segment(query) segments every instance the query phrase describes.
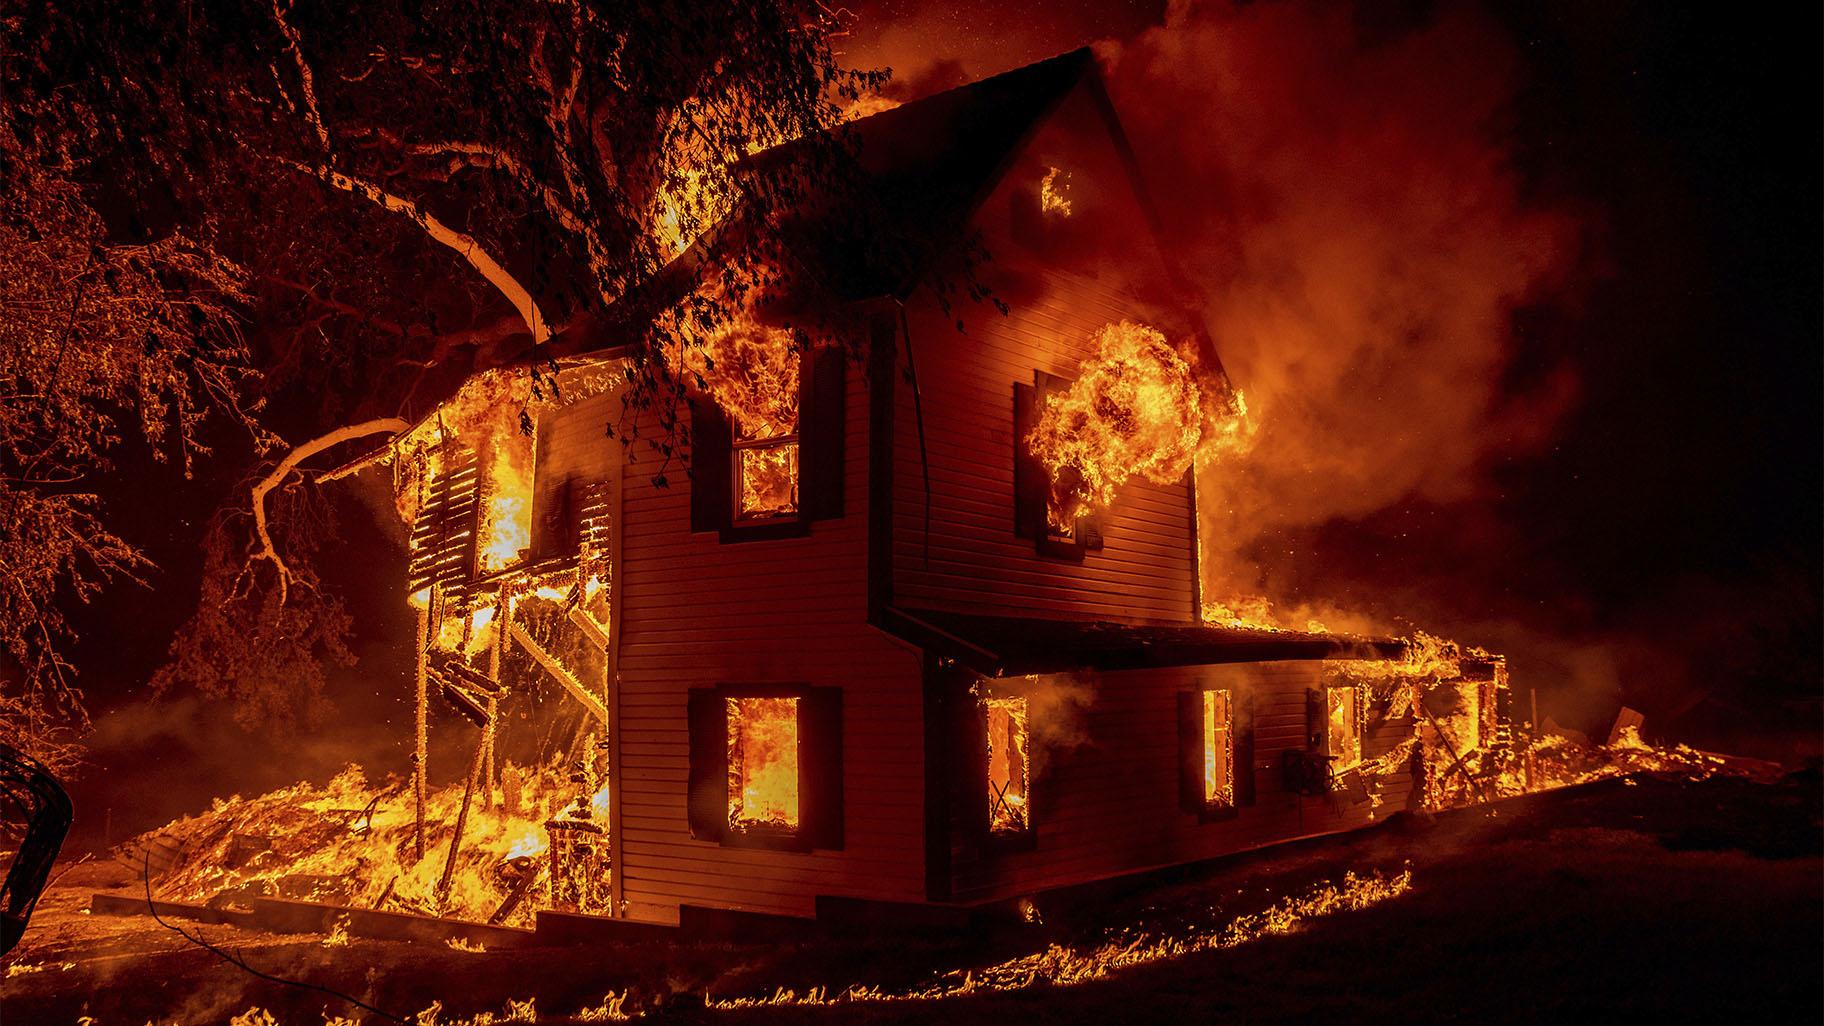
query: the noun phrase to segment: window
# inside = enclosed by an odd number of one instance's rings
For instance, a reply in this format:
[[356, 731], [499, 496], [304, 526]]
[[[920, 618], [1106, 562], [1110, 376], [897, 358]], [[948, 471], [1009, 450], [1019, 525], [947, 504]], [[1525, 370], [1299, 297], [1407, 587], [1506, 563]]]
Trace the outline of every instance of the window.
[[776, 518], [793, 518], [799, 513], [799, 437], [794, 433], [768, 438], [738, 439], [733, 443], [735, 480], [733, 484], [736, 501], [734, 519], [737, 524], [760, 522]]
[[1027, 833], [1031, 826], [1029, 801], [1030, 775], [1028, 714], [1028, 700], [1022, 696], [990, 696], [986, 701], [988, 788], [989, 829], [991, 834], [1016, 835]]
[[1330, 686], [1325, 689], [1325, 722], [1324, 753], [1329, 759], [1329, 767], [1332, 775], [1340, 774], [1359, 765], [1362, 760], [1362, 729], [1365, 711], [1362, 690], [1358, 685]]
[[687, 703], [689, 743], [688, 823], [692, 837], [734, 847], [756, 847], [795, 851], [843, 847], [842, 712], [841, 689], [792, 684], [726, 684], [689, 690]]
[[1202, 691], [1203, 803], [1208, 808], [1228, 808], [1234, 805], [1233, 766], [1233, 722], [1231, 696], [1227, 690], [1212, 690]]
[[727, 805], [729, 826], [731, 830], [770, 829], [796, 830], [800, 823], [799, 714], [797, 698], [725, 698], [727, 729]]
[[1238, 808], [1254, 804], [1252, 692], [1225, 688], [1200, 688], [1179, 694], [1180, 784], [1180, 808], [1206, 822], [1235, 816]]
[[1014, 494], [1015, 498], [1014, 531], [1017, 537], [1033, 538], [1038, 555], [1081, 562], [1088, 551], [1102, 549], [1104, 545], [1100, 518], [1093, 514], [1079, 516], [1068, 522], [1053, 500], [1054, 490], [1051, 474], [1026, 443], [1038, 421], [1045, 399], [1051, 392], [1068, 389], [1069, 380], [1035, 370], [1034, 385], [1016, 384], [1014, 398]]
[[713, 399], [703, 395], [691, 400], [690, 463], [692, 532], [717, 532], [724, 543], [806, 535], [812, 521], [842, 517], [845, 352], [838, 346], [822, 346], [803, 355], [794, 386], [799, 389], [795, 410], [790, 403], [773, 403], [767, 416], [731, 416]]

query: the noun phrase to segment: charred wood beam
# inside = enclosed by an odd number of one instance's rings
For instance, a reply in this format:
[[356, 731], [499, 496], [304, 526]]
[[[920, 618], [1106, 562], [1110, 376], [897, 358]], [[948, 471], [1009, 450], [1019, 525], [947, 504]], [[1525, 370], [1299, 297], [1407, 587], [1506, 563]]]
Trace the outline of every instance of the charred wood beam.
[[542, 648], [518, 623], [511, 626], [511, 635], [560, 685], [602, 724], [608, 723], [608, 715], [606, 707], [602, 700], [588, 691], [567, 668]]
[[468, 776], [462, 801], [443, 871], [436, 894], [438, 907], [440, 912], [446, 902], [453, 877], [455, 865], [471, 804], [482, 766], [486, 740], [484, 736], [478, 743]]

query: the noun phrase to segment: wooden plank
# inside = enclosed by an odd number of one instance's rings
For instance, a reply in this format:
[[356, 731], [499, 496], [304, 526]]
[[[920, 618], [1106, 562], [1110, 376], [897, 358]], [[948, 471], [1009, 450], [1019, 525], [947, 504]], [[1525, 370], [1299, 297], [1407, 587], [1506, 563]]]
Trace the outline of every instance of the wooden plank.
[[511, 636], [574, 698], [599, 722], [605, 724], [609, 721], [607, 710], [601, 699], [588, 692], [565, 667], [548, 654], [524, 629], [518, 622], [511, 625]]

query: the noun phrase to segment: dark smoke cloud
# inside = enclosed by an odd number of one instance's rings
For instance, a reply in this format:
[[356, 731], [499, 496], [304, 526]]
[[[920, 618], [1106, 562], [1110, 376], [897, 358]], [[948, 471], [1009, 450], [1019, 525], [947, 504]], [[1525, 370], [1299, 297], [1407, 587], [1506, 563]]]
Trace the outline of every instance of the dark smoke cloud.
[[1546, 443], [1577, 390], [1574, 371], [1558, 366], [1525, 391], [1504, 389], [1513, 356], [1512, 313], [1559, 286], [1579, 247], [1580, 225], [1565, 212], [1528, 207], [1501, 118], [1517, 84], [1507, 37], [1471, 10], [1458, 10], [1388, 38], [1370, 39], [1348, 7], [1265, 4], [1238, 7], [1173, 5], [1163, 25], [1130, 42], [1103, 46], [1111, 89], [1136, 140], [1181, 261], [1208, 302], [1208, 321], [1233, 378], [1244, 391], [1258, 431], [1251, 453], [1210, 466], [1201, 477], [1208, 586], [1214, 595], [1274, 591], [1275, 581], [1263, 579], [1257, 549], [1280, 532], [1366, 515], [1397, 501], [1461, 502], [1485, 488], [1489, 464]]

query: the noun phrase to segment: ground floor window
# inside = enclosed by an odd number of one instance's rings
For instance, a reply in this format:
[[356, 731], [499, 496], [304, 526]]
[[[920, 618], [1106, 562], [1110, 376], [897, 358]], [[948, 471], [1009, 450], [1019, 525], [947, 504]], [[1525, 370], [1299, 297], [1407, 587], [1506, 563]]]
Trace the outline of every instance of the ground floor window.
[[728, 846], [800, 851], [843, 847], [842, 689], [795, 683], [730, 683], [689, 689], [687, 703], [689, 758], [687, 813], [691, 837]]
[[988, 784], [989, 827], [992, 834], [1024, 834], [1031, 825], [1029, 804], [1030, 772], [1028, 714], [1028, 700], [1022, 696], [990, 696], [986, 701]]
[[1213, 689], [1202, 691], [1203, 804], [1210, 809], [1232, 808], [1235, 803], [1234, 780], [1233, 707], [1230, 691]]
[[1329, 768], [1334, 775], [1358, 766], [1362, 760], [1362, 728], [1365, 709], [1361, 687], [1350, 685], [1326, 687], [1326, 714], [1325, 754], [1329, 757]]
[[725, 698], [727, 727], [727, 818], [731, 830], [771, 829], [797, 830], [800, 820], [799, 702], [796, 697], [761, 698]]

